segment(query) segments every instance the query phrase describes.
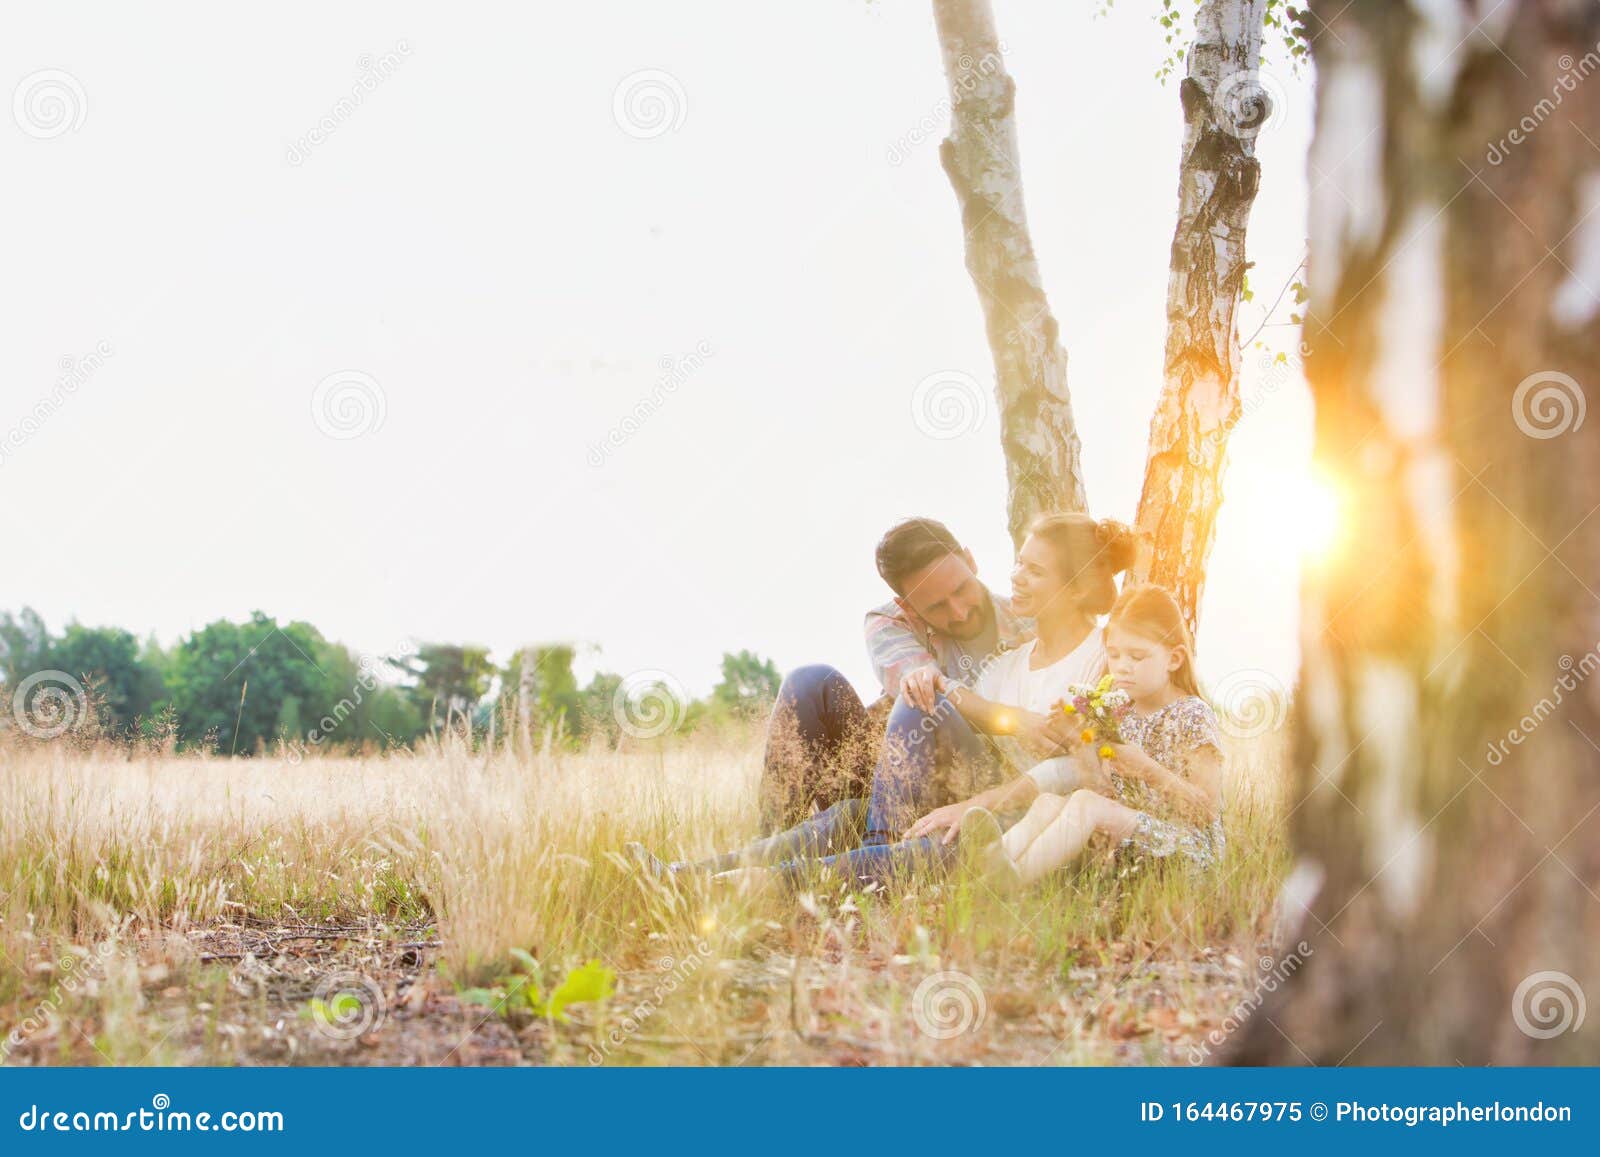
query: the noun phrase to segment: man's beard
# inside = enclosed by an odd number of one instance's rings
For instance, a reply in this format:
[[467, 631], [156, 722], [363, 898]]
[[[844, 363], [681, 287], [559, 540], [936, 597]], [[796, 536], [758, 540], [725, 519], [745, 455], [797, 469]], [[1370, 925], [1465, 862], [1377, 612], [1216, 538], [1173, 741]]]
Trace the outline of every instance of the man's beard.
[[987, 630], [994, 618], [994, 607], [992, 601], [986, 594], [981, 605], [968, 620], [958, 629], [952, 629], [949, 633], [954, 640], [968, 642], [981, 637]]

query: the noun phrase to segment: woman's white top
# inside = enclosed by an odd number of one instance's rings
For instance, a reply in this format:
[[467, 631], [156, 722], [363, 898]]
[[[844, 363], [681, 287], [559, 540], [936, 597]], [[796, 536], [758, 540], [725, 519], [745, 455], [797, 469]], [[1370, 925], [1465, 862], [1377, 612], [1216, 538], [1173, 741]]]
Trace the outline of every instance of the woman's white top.
[[1073, 652], [1047, 666], [1032, 670], [1030, 665], [1038, 640], [1032, 640], [997, 657], [984, 668], [975, 687], [976, 693], [989, 701], [1038, 713], [1046, 713], [1055, 704], [1069, 697], [1069, 687], [1074, 684], [1094, 684], [1104, 674], [1107, 664], [1103, 630], [1096, 626]]
[[[984, 667], [974, 688], [978, 695], [992, 702], [1042, 714], [1069, 696], [1069, 688], [1075, 684], [1094, 684], [1108, 669], [1103, 630], [1096, 626], [1073, 652], [1052, 664], [1036, 669], [1029, 666], [1037, 644], [1035, 639], [996, 657]], [[1038, 781], [1041, 791], [1064, 791], [1077, 781], [1077, 772], [1067, 757], [1045, 762], [1029, 773]], [[1000, 737], [996, 743], [1017, 770], [1027, 768], [1031, 760], [1014, 738]], [[1048, 783], [1033, 773], [1055, 764], [1065, 765], [1046, 774]]]

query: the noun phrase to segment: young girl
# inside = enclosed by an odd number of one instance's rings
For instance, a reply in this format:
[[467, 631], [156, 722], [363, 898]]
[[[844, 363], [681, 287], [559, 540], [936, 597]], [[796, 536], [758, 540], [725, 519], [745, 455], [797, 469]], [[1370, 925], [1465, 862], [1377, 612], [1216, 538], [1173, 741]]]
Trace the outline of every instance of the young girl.
[[[1117, 686], [1129, 694], [1133, 708], [1120, 724], [1125, 742], [1110, 745], [1112, 755], [1101, 764], [1098, 786], [1058, 795], [1065, 759], [1048, 760], [1028, 773], [1043, 791], [1021, 821], [997, 839], [999, 825], [989, 813], [975, 808], [962, 823], [962, 837], [989, 843], [986, 867], [1001, 879], [1028, 885], [1076, 859], [1098, 833], [1133, 853], [1156, 857], [1178, 857], [1197, 868], [1214, 867], [1223, 850], [1220, 741], [1214, 712], [1199, 695], [1193, 671], [1194, 643], [1175, 600], [1161, 587], [1146, 585], [1127, 588], [1112, 608], [1105, 635], [1109, 669]], [[1096, 758], [1087, 748], [1072, 758], [1082, 767]]]

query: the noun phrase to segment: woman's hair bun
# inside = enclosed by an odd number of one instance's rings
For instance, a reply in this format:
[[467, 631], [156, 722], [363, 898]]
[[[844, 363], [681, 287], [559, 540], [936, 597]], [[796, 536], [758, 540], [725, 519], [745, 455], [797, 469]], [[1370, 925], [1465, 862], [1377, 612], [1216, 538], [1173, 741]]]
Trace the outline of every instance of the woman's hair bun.
[[1103, 550], [1111, 571], [1115, 574], [1130, 570], [1137, 560], [1138, 536], [1132, 528], [1121, 522], [1105, 518], [1095, 524], [1094, 531], [1096, 541]]

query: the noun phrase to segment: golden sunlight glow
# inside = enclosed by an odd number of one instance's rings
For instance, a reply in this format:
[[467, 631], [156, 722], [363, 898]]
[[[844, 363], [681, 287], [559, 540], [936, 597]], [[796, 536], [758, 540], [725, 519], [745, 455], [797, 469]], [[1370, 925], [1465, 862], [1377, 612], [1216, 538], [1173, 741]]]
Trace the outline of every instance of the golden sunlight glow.
[[1286, 513], [1285, 525], [1293, 528], [1294, 537], [1300, 556], [1309, 563], [1325, 562], [1334, 555], [1343, 537], [1345, 500], [1341, 489], [1331, 476], [1322, 472], [1314, 471], [1295, 486], [1285, 487], [1284, 500], [1294, 508]]
[[1285, 562], [1296, 561], [1305, 566], [1322, 567], [1342, 554], [1350, 518], [1350, 499], [1342, 482], [1334, 472], [1308, 464], [1303, 470], [1278, 470], [1239, 497], [1248, 506], [1250, 522]]

